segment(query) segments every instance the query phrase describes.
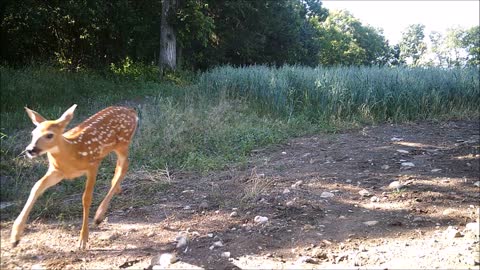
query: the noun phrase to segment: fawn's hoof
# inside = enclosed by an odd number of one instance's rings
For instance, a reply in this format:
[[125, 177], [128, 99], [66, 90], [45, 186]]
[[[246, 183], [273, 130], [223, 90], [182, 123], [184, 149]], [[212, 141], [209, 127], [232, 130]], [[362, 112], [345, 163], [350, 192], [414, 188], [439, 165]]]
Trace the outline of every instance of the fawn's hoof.
[[18, 247], [18, 245], [20, 241], [21, 240], [14, 240], [16, 241], [12, 241], [11, 244], [12, 248], [15, 248], [17, 245]]
[[102, 223], [103, 219], [94, 219], [94, 225], [97, 226]]

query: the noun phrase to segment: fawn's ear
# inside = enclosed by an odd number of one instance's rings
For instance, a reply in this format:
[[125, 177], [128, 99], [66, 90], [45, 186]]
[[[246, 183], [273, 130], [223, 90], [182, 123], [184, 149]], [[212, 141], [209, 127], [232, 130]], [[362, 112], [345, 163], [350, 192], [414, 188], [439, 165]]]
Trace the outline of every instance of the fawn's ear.
[[24, 107], [26, 111], [27, 114], [33, 123], [34, 124], [38, 126], [41, 123], [47, 120], [38, 113], [37, 112], [30, 109], [26, 107]]
[[68, 124], [73, 118], [73, 114], [77, 106], [77, 104], [73, 104], [67, 111], [66, 110], [58, 120], [57, 118], [57, 121], [61, 126], [66, 127]]

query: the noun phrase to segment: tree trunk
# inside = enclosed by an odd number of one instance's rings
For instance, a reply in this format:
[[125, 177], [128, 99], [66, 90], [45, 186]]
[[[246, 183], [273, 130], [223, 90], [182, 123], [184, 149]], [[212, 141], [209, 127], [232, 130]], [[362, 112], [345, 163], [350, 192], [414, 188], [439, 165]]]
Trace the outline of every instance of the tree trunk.
[[160, 30], [160, 42], [159, 65], [162, 74], [167, 69], [176, 70], [176, 47], [177, 49], [176, 40], [176, 36], [173, 28], [168, 22], [169, 15], [173, 12], [175, 12], [176, 0], [162, 0], [162, 12]]

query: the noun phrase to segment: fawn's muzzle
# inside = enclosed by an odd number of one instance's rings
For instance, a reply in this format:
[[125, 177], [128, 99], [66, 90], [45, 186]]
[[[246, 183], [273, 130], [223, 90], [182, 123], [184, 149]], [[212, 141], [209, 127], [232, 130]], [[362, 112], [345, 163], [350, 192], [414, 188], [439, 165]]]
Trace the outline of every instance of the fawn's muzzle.
[[34, 146], [32, 147], [30, 146], [26, 148], [26, 153], [29, 158], [33, 158], [39, 155], [40, 151], [40, 149]]

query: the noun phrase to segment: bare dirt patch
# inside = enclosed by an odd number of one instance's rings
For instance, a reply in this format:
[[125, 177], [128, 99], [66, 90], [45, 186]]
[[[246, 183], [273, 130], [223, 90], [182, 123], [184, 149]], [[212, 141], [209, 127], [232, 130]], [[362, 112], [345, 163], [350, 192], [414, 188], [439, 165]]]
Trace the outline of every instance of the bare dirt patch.
[[[319, 134], [315, 136], [292, 139], [286, 144], [254, 151], [248, 165], [202, 176], [190, 174], [174, 174], [169, 189], [157, 191], [150, 205], [119, 209], [114, 204], [106, 222], [91, 230], [89, 251], [76, 251], [80, 222], [63, 222], [42, 220], [30, 222], [19, 247], [11, 249], [8, 244], [11, 222], [1, 223], [1, 269], [28, 268], [36, 264], [49, 269], [98, 269], [111, 268], [144, 269], [150, 266], [152, 258], [163, 253], [175, 254], [178, 261], [165, 267], [174, 268], [212, 268], [219, 269], [258, 268], [399, 268], [450, 268], [477, 269], [480, 258], [478, 231], [464, 229], [472, 223], [478, 222], [480, 161], [479, 142], [479, 121], [454, 121], [411, 124], [371, 126], [338, 134]], [[121, 196], [143, 196], [129, 189], [128, 184]], [[177, 247], [177, 240], [183, 237], [188, 243]], [[263, 217], [269, 219], [262, 223], [254, 222], [257, 216]], [[140, 179], [127, 176], [126, 183]]]

